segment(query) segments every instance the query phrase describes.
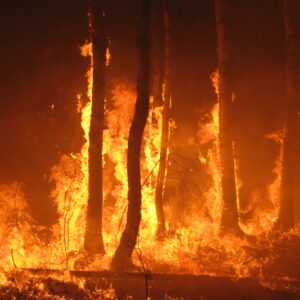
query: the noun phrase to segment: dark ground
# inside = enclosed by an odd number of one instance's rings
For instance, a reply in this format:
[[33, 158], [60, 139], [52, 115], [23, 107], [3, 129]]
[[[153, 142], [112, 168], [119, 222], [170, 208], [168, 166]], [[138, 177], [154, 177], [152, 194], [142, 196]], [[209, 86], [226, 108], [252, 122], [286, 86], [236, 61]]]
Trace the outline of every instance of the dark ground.
[[[158, 277], [160, 275], [152, 274], [152, 279], [148, 279], [148, 295], [150, 299], [161, 300], [169, 299], [202, 300], [252, 299], [263, 300], [297, 300], [300, 296], [300, 282], [294, 283], [293, 290], [284, 286], [284, 281], [281, 285], [277, 282], [270, 283], [268, 287], [261, 285], [258, 281], [249, 279], [240, 279], [236, 280], [227, 278], [204, 276], [178, 275], [165, 275]], [[11, 286], [3, 287], [0, 288], [0, 295], [1, 299], [39, 299], [59, 299], [59, 297], [64, 297], [64, 299], [83, 299], [117, 299], [119, 300], [132, 299], [138, 300], [145, 299], [147, 288], [145, 278], [140, 274], [132, 274], [126, 278], [123, 276], [117, 276], [113, 279], [102, 275], [94, 278], [86, 277], [84, 288], [80, 288], [77, 284], [70, 282], [57, 280], [48, 276], [42, 279], [37, 277], [22, 278], [22, 273], [16, 273], [14, 277], [11, 277]]]

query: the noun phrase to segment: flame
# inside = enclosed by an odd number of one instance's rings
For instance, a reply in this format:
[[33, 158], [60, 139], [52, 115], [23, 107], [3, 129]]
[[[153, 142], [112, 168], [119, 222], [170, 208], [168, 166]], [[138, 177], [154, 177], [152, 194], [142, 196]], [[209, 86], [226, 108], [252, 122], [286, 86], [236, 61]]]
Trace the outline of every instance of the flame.
[[112, 58], [109, 47], [107, 47], [106, 50], [106, 66], [107, 68], [110, 64]]
[[[219, 140], [219, 105], [218, 103], [213, 106], [210, 118], [210, 122], [204, 125], [200, 130], [198, 134], [201, 138], [202, 142], [212, 141], [212, 147], [208, 150], [207, 157], [207, 170], [208, 174], [212, 177], [212, 184], [205, 196], [207, 200], [207, 205], [211, 215], [213, 219], [215, 233], [218, 231], [220, 218], [221, 218], [222, 197], [221, 180], [220, 163]], [[203, 136], [205, 137], [203, 140]]]
[[[219, 142], [219, 105], [217, 102], [213, 107], [208, 117], [209, 120], [210, 121], [204, 124], [200, 124], [200, 128], [198, 134], [200, 140], [200, 144], [204, 144], [212, 141], [212, 146], [209, 150], [207, 154], [207, 170], [208, 174], [212, 177], [213, 182], [210, 188], [207, 192], [205, 196], [207, 200], [207, 205], [213, 220], [214, 225], [213, 225], [215, 234], [218, 230], [221, 217], [222, 198], [221, 179], [220, 155]], [[214, 71], [211, 76], [211, 81], [218, 99], [219, 97], [219, 71]]]
[[[0, 283], [7, 284], [6, 273], [18, 267], [29, 268], [55, 268], [63, 270], [76, 268], [107, 269], [117, 246], [126, 221], [127, 205], [127, 149], [129, 130], [135, 106], [136, 94], [133, 84], [126, 82], [116, 83], [112, 91], [112, 106], [105, 114], [105, 123], [107, 128], [104, 132], [103, 148], [104, 168], [104, 194], [103, 233], [106, 255], [86, 264], [83, 248], [86, 210], [88, 193], [88, 153], [93, 81], [93, 60], [91, 43], [87, 43], [81, 47], [81, 54], [90, 58], [90, 65], [87, 71], [87, 92], [85, 96], [78, 94], [77, 99], [85, 141], [80, 152], [62, 156], [59, 163], [52, 168], [50, 180], [55, 181], [55, 189], [50, 193], [59, 213], [58, 223], [52, 227], [53, 237], [47, 244], [32, 233], [38, 228], [30, 216], [22, 190], [22, 186], [16, 183], [0, 187], [1, 219], [1, 242], [0, 252], [1, 262]], [[156, 235], [157, 222], [154, 197], [156, 179], [158, 168], [162, 127], [162, 107], [151, 108], [144, 134], [143, 151], [141, 156], [142, 182], [142, 219], [138, 241], [134, 254], [134, 263], [139, 266], [141, 260], [152, 269], [184, 273], [235, 276], [235, 277], [262, 276], [264, 264], [268, 263], [274, 258], [271, 254], [265, 258], [257, 258], [249, 254], [249, 241], [233, 236], [219, 237], [218, 232], [221, 214], [222, 201], [219, 141], [219, 106], [217, 102], [206, 116], [206, 122], [199, 123], [198, 140], [200, 147], [204, 144], [209, 145], [207, 153], [201, 149], [199, 159], [206, 173], [211, 179], [209, 188], [191, 204], [191, 209], [184, 211], [184, 221], [162, 240], [157, 240]], [[275, 169], [278, 178], [268, 188], [275, 208], [272, 212], [260, 213], [253, 223], [246, 225], [247, 232], [257, 236], [270, 230], [278, 213], [278, 202], [282, 157], [282, 138], [277, 133], [275, 140], [280, 141], [280, 150]], [[173, 196], [165, 206], [167, 230], [170, 230], [172, 202], [177, 195]], [[219, 74], [216, 72], [210, 77], [217, 96], [219, 92]], [[238, 176], [238, 162], [235, 157], [235, 168], [237, 187], [241, 185]], [[198, 203], [204, 203], [204, 208], [200, 212]], [[78, 286], [84, 287], [84, 281], [77, 281]], [[171, 122], [170, 127], [175, 129], [175, 123]], [[107, 52], [107, 62], [111, 59]]]
[[270, 216], [266, 216], [266, 224], [265, 228], [267, 228], [271, 229], [271, 228], [277, 219], [277, 217], [279, 213], [280, 192], [281, 184], [282, 178], [281, 180], [283, 161], [284, 142], [285, 130], [285, 126], [283, 129], [271, 134], [266, 136], [268, 138], [273, 140], [279, 145], [279, 149], [275, 164], [275, 166], [273, 170], [273, 172], [276, 176], [276, 177], [272, 184], [269, 185], [268, 189], [271, 201], [272, 201], [274, 209], [269, 215]]

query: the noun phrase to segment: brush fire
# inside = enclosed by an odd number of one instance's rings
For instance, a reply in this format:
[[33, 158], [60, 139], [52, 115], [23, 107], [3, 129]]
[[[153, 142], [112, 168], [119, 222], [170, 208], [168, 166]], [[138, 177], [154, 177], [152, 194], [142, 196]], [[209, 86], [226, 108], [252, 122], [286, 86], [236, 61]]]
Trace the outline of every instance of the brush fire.
[[1, 2], [2, 30], [5, 46], [1, 51], [1, 125], [0, 238], [0, 299], [296, 299], [300, 298], [300, 204], [299, 200], [300, 144], [300, 2], [296, 0], [243, 1], [213, 0], [198, 1], [142, 0], [30, 1], [26, 4], [6, 0]]

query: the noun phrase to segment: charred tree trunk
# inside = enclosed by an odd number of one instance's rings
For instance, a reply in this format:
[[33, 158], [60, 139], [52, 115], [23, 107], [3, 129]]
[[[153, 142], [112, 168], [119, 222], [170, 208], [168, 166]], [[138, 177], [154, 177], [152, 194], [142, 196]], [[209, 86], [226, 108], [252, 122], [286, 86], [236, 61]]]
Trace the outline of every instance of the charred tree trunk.
[[286, 96], [284, 128], [285, 128], [284, 140], [282, 174], [281, 189], [280, 206], [278, 222], [279, 227], [284, 230], [288, 230], [294, 228], [295, 210], [295, 178], [300, 175], [296, 173], [295, 167], [297, 164], [297, 157], [298, 153], [295, 153], [296, 146], [294, 145], [298, 142], [299, 136], [299, 117], [297, 114], [300, 107], [300, 21], [299, 17], [300, 11], [300, 5], [298, 0], [284, 0], [284, 18], [286, 37]]
[[159, 167], [156, 184], [155, 197], [157, 219], [158, 223], [157, 232], [157, 236], [160, 237], [164, 235], [166, 230], [165, 223], [165, 217], [163, 209], [163, 196], [167, 163], [167, 155], [169, 139], [169, 111], [171, 103], [170, 81], [171, 73], [171, 41], [170, 24], [170, 20], [168, 6], [168, 0], [163, 0], [164, 6], [164, 11], [163, 15], [164, 19], [164, 53], [165, 51], [164, 60], [164, 74], [163, 99], [162, 122], [162, 131], [160, 149], [160, 160]]
[[112, 261], [112, 268], [119, 271], [122, 271], [131, 265], [131, 257], [137, 240], [141, 218], [141, 186], [140, 163], [140, 157], [141, 147], [144, 130], [147, 120], [149, 108], [150, 80], [150, 20], [150, 0], [139, 0], [137, 35], [137, 46], [139, 63], [137, 79], [137, 97], [134, 115], [129, 134], [127, 160], [128, 186], [128, 206], [126, 226], [122, 234], [120, 242]]
[[216, 16], [218, 51], [219, 88], [219, 138], [220, 152], [221, 174], [222, 199], [223, 203], [221, 221], [221, 230], [239, 232], [237, 201], [233, 151], [233, 147], [232, 124], [231, 126], [232, 116], [233, 78], [233, 62], [232, 47], [230, 39], [231, 35], [229, 0], [215, 0]]
[[106, 52], [108, 44], [104, 30], [104, 0], [90, 0], [90, 24], [92, 48], [93, 85], [92, 96], [92, 106], [89, 137], [89, 153], [88, 166], [89, 170], [88, 191], [88, 199], [85, 238], [84, 243], [84, 249], [91, 253], [104, 253], [104, 248], [102, 232], [102, 217], [103, 195], [103, 159], [102, 155], [103, 139], [104, 113], [105, 89], [105, 78]]
[[[150, 31], [151, 35], [151, 44], [150, 61], [151, 67], [150, 65], [151, 83], [150, 90], [153, 97], [153, 103], [151, 103], [154, 109], [155, 108], [163, 105], [163, 85], [164, 81], [165, 59], [165, 47], [164, 43], [165, 39], [164, 31], [163, 8], [163, 0], [157, 0], [159, 1], [154, 1], [151, 7]], [[153, 118], [152, 122], [157, 123], [157, 121]]]

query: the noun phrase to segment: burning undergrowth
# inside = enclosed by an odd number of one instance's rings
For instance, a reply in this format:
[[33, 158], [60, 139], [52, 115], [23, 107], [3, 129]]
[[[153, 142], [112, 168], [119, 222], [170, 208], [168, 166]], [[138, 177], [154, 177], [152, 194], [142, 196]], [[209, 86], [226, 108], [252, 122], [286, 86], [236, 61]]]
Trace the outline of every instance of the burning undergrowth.
[[[218, 149], [217, 139], [218, 127], [218, 107], [215, 105], [208, 119], [209, 123], [200, 126], [201, 136], [212, 145], [206, 154], [199, 155], [199, 159], [205, 166], [207, 174], [212, 178], [212, 184], [205, 194], [205, 213], [197, 211], [197, 203], [194, 203], [194, 208], [183, 212], [183, 221], [179, 221], [175, 230], [171, 226], [170, 219], [176, 217], [170, 201], [165, 205], [167, 233], [163, 239], [157, 239], [156, 234], [157, 223], [154, 199], [155, 181], [159, 159], [160, 121], [153, 122], [153, 118], [160, 119], [161, 107], [154, 108], [150, 114], [147, 127], [145, 131], [142, 161], [143, 176], [142, 181], [143, 204], [142, 209], [142, 222], [138, 242], [134, 256], [134, 261], [139, 268], [146, 267], [154, 272], [203, 274], [236, 277], [254, 277], [263, 280], [273, 276], [299, 278], [298, 269], [295, 265], [295, 258], [300, 244], [297, 232], [280, 235], [271, 231], [270, 222], [254, 236], [255, 223], [244, 225], [246, 234], [241, 237], [233, 235], [219, 236], [218, 231], [221, 205], [220, 201]], [[42, 229], [34, 225], [27, 208], [21, 185], [2, 186], [1, 191], [2, 214], [1, 253], [2, 283], [6, 283], [8, 271], [18, 268], [66, 269], [84, 269], [97, 270], [110, 268], [110, 261], [118, 243], [124, 225], [127, 206], [126, 153], [128, 130], [132, 115], [135, 95], [132, 89], [123, 84], [117, 86], [113, 92], [113, 107], [106, 115], [106, 126], [104, 142], [105, 174], [105, 196], [103, 224], [106, 255], [88, 259], [83, 249], [87, 192], [87, 150], [88, 138], [86, 133], [87, 142], [83, 145], [81, 153], [62, 157], [60, 163], [52, 169], [51, 180], [55, 180], [56, 188], [52, 193], [52, 197], [57, 206], [60, 216], [58, 223], [53, 227], [51, 240], [43, 241], [36, 232]], [[82, 109], [82, 127], [87, 133], [90, 111], [90, 101]], [[262, 223], [263, 214], [256, 222]], [[180, 197], [179, 193], [173, 197]]]
[[[273, 209], [266, 211], [257, 211], [254, 218], [245, 224], [240, 221], [243, 232], [220, 234], [220, 224], [222, 208], [222, 196], [219, 133], [219, 107], [217, 103], [199, 124], [198, 141], [192, 140], [191, 144], [198, 147], [198, 155], [197, 162], [206, 176], [210, 178], [209, 183], [201, 193], [184, 194], [183, 184], [188, 181], [187, 175], [177, 177], [167, 172], [165, 184], [171, 179], [173, 186], [173, 192], [164, 205], [166, 233], [162, 237], [157, 236], [158, 223], [155, 204], [155, 188], [160, 158], [163, 106], [155, 106], [152, 98], [150, 112], [144, 134], [141, 157], [142, 197], [142, 219], [137, 244], [133, 255], [134, 269], [130, 270], [140, 274], [150, 273], [186, 274], [218, 276], [224, 276], [232, 278], [255, 278], [264, 284], [270, 284], [274, 278], [284, 278], [286, 287], [295, 278], [300, 278], [299, 267], [296, 262], [300, 247], [300, 238], [296, 229], [287, 233], [281, 233], [274, 230], [278, 212], [282, 154], [282, 141], [279, 145], [279, 155], [274, 167], [277, 177], [268, 190], [273, 204]], [[84, 284], [73, 277], [56, 279], [43, 277], [30, 279], [24, 269], [65, 270], [67, 275], [70, 270], [110, 270], [111, 260], [119, 241], [126, 222], [128, 186], [127, 182], [127, 148], [130, 124], [133, 116], [136, 94], [131, 84], [117, 84], [112, 92], [112, 102], [106, 110], [103, 142], [104, 186], [103, 234], [105, 254], [92, 256], [84, 250], [84, 232], [85, 234], [89, 176], [88, 167], [89, 130], [92, 105], [93, 71], [91, 58], [91, 68], [87, 71], [88, 85], [87, 96], [78, 95], [78, 111], [82, 116], [81, 120], [85, 141], [80, 152], [62, 156], [60, 162], [52, 168], [50, 180], [56, 184], [51, 196], [58, 210], [59, 220], [51, 229], [52, 237], [42, 238], [43, 229], [36, 225], [30, 216], [22, 190], [22, 184], [17, 183], [7, 186], [1, 186], [0, 193], [1, 209], [1, 283], [6, 286], [0, 292], [6, 293], [8, 288], [10, 295], [29, 294], [35, 299], [57, 297], [73, 298], [73, 294], [82, 299], [114, 299], [114, 295], [109, 285], [87, 289]], [[167, 163], [170, 169], [182, 164], [178, 163], [178, 154], [169, 150]], [[235, 177], [238, 197], [238, 190], [243, 184], [239, 178], [238, 162], [235, 157]], [[219, 76], [217, 72], [211, 77], [217, 94]], [[176, 127], [173, 120], [169, 120], [169, 138]], [[85, 55], [91, 55], [91, 47], [88, 43], [82, 50]], [[188, 173], [193, 172], [194, 167], [182, 168]], [[252, 201], [258, 200], [254, 196]]]

